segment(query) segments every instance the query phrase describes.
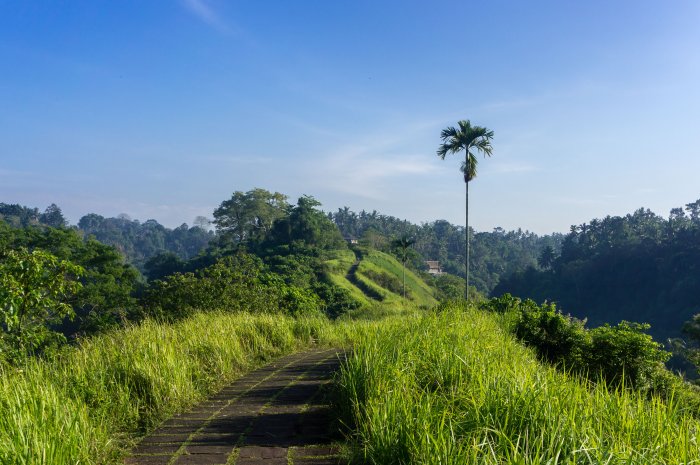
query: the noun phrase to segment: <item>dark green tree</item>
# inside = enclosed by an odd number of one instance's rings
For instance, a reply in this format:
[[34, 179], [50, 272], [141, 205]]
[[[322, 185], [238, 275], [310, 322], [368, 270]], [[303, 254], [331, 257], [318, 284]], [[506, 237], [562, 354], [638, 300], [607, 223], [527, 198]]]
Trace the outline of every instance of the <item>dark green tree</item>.
[[42, 224], [53, 227], [64, 227], [68, 224], [65, 218], [62, 213], [61, 209], [54, 203], [53, 203], [47, 207], [45, 211], [40, 217], [39, 219]]
[[555, 253], [553, 247], [547, 244], [542, 250], [538, 259], [538, 263], [540, 267], [547, 270], [551, 268], [554, 262], [555, 258]]
[[476, 177], [478, 161], [474, 152], [479, 152], [486, 156], [491, 156], [492, 152], [491, 142], [494, 132], [486, 128], [478, 126], [472, 126], [469, 120], [460, 120], [457, 128], [451, 126], [441, 131], [441, 138], [443, 142], [439, 147], [437, 151], [438, 156], [443, 159], [449, 154], [453, 154], [465, 150], [465, 159], [461, 167], [464, 177], [465, 184], [466, 224], [465, 233], [466, 237], [465, 278], [466, 283], [465, 290], [465, 299], [469, 300], [469, 259], [470, 251], [469, 228], [469, 182]]

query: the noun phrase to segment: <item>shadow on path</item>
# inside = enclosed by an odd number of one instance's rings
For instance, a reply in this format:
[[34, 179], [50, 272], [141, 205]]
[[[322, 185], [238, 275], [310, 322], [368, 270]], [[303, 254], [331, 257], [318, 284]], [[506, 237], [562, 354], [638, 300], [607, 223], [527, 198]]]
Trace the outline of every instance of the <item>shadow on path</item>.
[[338, 448], [333, 444], [341, 438], [333, 428], [332, 415], [326, 400], [325, 391], [334, 371], [338, 370], [340, 349], [330, 349], [294, 354], [280, 359], [239, 379], [188, 412], [173, 417], [144, 439], [125, 460], [125, 464], [142, 465], [179, 465], [183, 464], [214, 465], [294, 464], [327, 465], [340, 463]]

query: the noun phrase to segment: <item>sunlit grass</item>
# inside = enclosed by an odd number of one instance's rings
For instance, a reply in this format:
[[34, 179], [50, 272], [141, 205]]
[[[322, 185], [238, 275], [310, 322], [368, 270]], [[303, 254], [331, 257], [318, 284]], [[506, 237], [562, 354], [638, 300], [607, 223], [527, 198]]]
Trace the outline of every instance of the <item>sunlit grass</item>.
[[[360, 266], [360, 271], [365, 266], [373, 266], [377, 269], [390, 273], [399, 280], [403, 280], [403, 268], [401, 263], [393, 257], [385, 253], [376, 250], [372, 250], [367, 253], [363, 262]], [[406, 285], [407, 291], [410, 291], [418, 303], [424, 305], [432, 305], [438, 302], [434, 298], [432, 289], [427, 285], [425, 281], [418, 276], [411, 270], [406, 267]]]
[[172, 326], [148, 321], [139, 326], [117, 331], [85, 341], [78, 347], [66, 348], [58, 358], [49, 361], [32, 360], [20, 370], [7, 368], [0, 375], [0, 464], [94, 464], [117, 463], [124, 448], [168, 416], [200, 400], [224, 383], [276, 356], [295, 351], [316, 342], [323, 345], [345, 345], [361, 327], [370, 327], [373, 323], [348, 323], [335, 325], [325, 318], [294, 319], [280, 315], [264, 315], [208, 313], [196, 315]]
[[640, 395], [622, 388], [610, 390], [601, 384], [589, 385], [539, 363], [532, 352], [518, 344], [502, 330], [491, 314], [453, 307], [441, 313], [387, 321], [377, 332], [363, 334], [356, 343], [353, 356], [343, 368], [339, 383], [343, 415], [352, 432], [358, 461], [379, 464], [665, 464], [698, 463], [700, 456], [697, 440], [700, 423], [682, 411], [674, 401], [649, 400]]

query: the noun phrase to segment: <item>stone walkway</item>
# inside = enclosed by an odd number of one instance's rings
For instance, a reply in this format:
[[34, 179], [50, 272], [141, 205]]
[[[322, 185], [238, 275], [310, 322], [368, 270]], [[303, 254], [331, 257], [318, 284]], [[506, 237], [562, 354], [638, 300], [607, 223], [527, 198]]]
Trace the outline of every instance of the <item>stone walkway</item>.
[[332, 444], [339, 439], [337, 431], [332, 431], [330, 407], [325, 403], [324, 388], [339, 365], [339, 349], [330, 349], [299, 353], [284, 357], [239, 379], [190, 411], [169, 419], [139, 444], [125, 460], [128, 465], [253, 465], [257, 464], [282, 465], [327, 465], [340, 463], [337, 447]]

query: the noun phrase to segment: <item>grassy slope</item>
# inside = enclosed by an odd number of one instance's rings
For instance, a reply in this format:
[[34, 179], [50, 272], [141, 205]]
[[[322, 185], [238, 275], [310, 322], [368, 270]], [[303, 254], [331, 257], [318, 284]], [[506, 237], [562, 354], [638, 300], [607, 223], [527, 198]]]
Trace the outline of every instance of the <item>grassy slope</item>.
[[[358, 272], [364, 275], [364, 271], [370, 269], [380, 272], [386, 273], [394, 277], [401, 283], [403, 278], [402, 271], [403, 268], [401, 263], [393, 257], [380, 251], [373, 250], [368, 252], [360, 264]], [[433, 295], [433, 291], [422, 278], [418, 276], [409, 269], [406, 269], [405, 273], [407, 294], [411, 296], [411, 300], [418, 305], [432, 306], [437, 302]], [[385, 289], [388, 298], [402, 300], [401, 295], [397, 294]], [[371, 278], [365, 275], [367, 279]]]
[[389, 464], [622, 464], [698, 463], [700, 450], [697, 445], [700, 423], [672, 402], [666, 404], [657, 399], [648, 400], [632, 392], [621, 390], [610, 392], [603, 385], [589, 386], [538, 362], [532, 352], [516, 342], [501, 328], [493, 315], [454, 306], [440, 313], [430, 313], [422, 317], [387, 320], [377, 333], [364, 333], [356, 343], [353, 355], [339, 379], [341, 406], [347, 424], [352, 425], [359, 463]]
[[[384, 274], [402, 283], [402, 265], [392, 256], [375, 250], [365, 251], [357, 271], [357, 279], [363, 282], [365, 286], [383, 298], [383, 303], [390, 306], [395, 305], [405, 305], [400, 292], [393, 292], [375, 281], [371, 275], [372, 272]], [[333, 283], [348, 290], [354, 298], [364, 305], [377, 303], [345, 277], [356, 259], [354, 253], [350, 251], [340, 251], [331, 259], [326, 262], [329, 277]], [[437, 303], [432, 290], [424, 280], [406, 268], [406, 285], [407, 293], [410, 297], [409, 302], [415, 305], [431, 306]]]
[[344, 345], [356, 332], [377, 325], [371, 322], [334, 324], [324, 318], [294, 319], [280, 315], [208, 313], [198, 315], [173, 325], [146, 322], [142, 325], [93, 338], [80, 346], [67, 348], [59, 358], [50, 361], [33, 360], [20, 370], [0, 367], [0, 464], [94, 464], [117, 463], [122, 449], [166, 417], [202, 399], [219, 386], [273, 357], [301, 349], [316, 340], [321, 344]]
[[348, 280], [346, 276], [351, 267], [356, 260], [355, 254], [349, 250], [336, 251], [334, 257], [324, 262], [328, 270], [327, 276], [333, 284], [349, 291], [351, 296], [363, 306], [370, 305], [370, 301], [360, 289]]

